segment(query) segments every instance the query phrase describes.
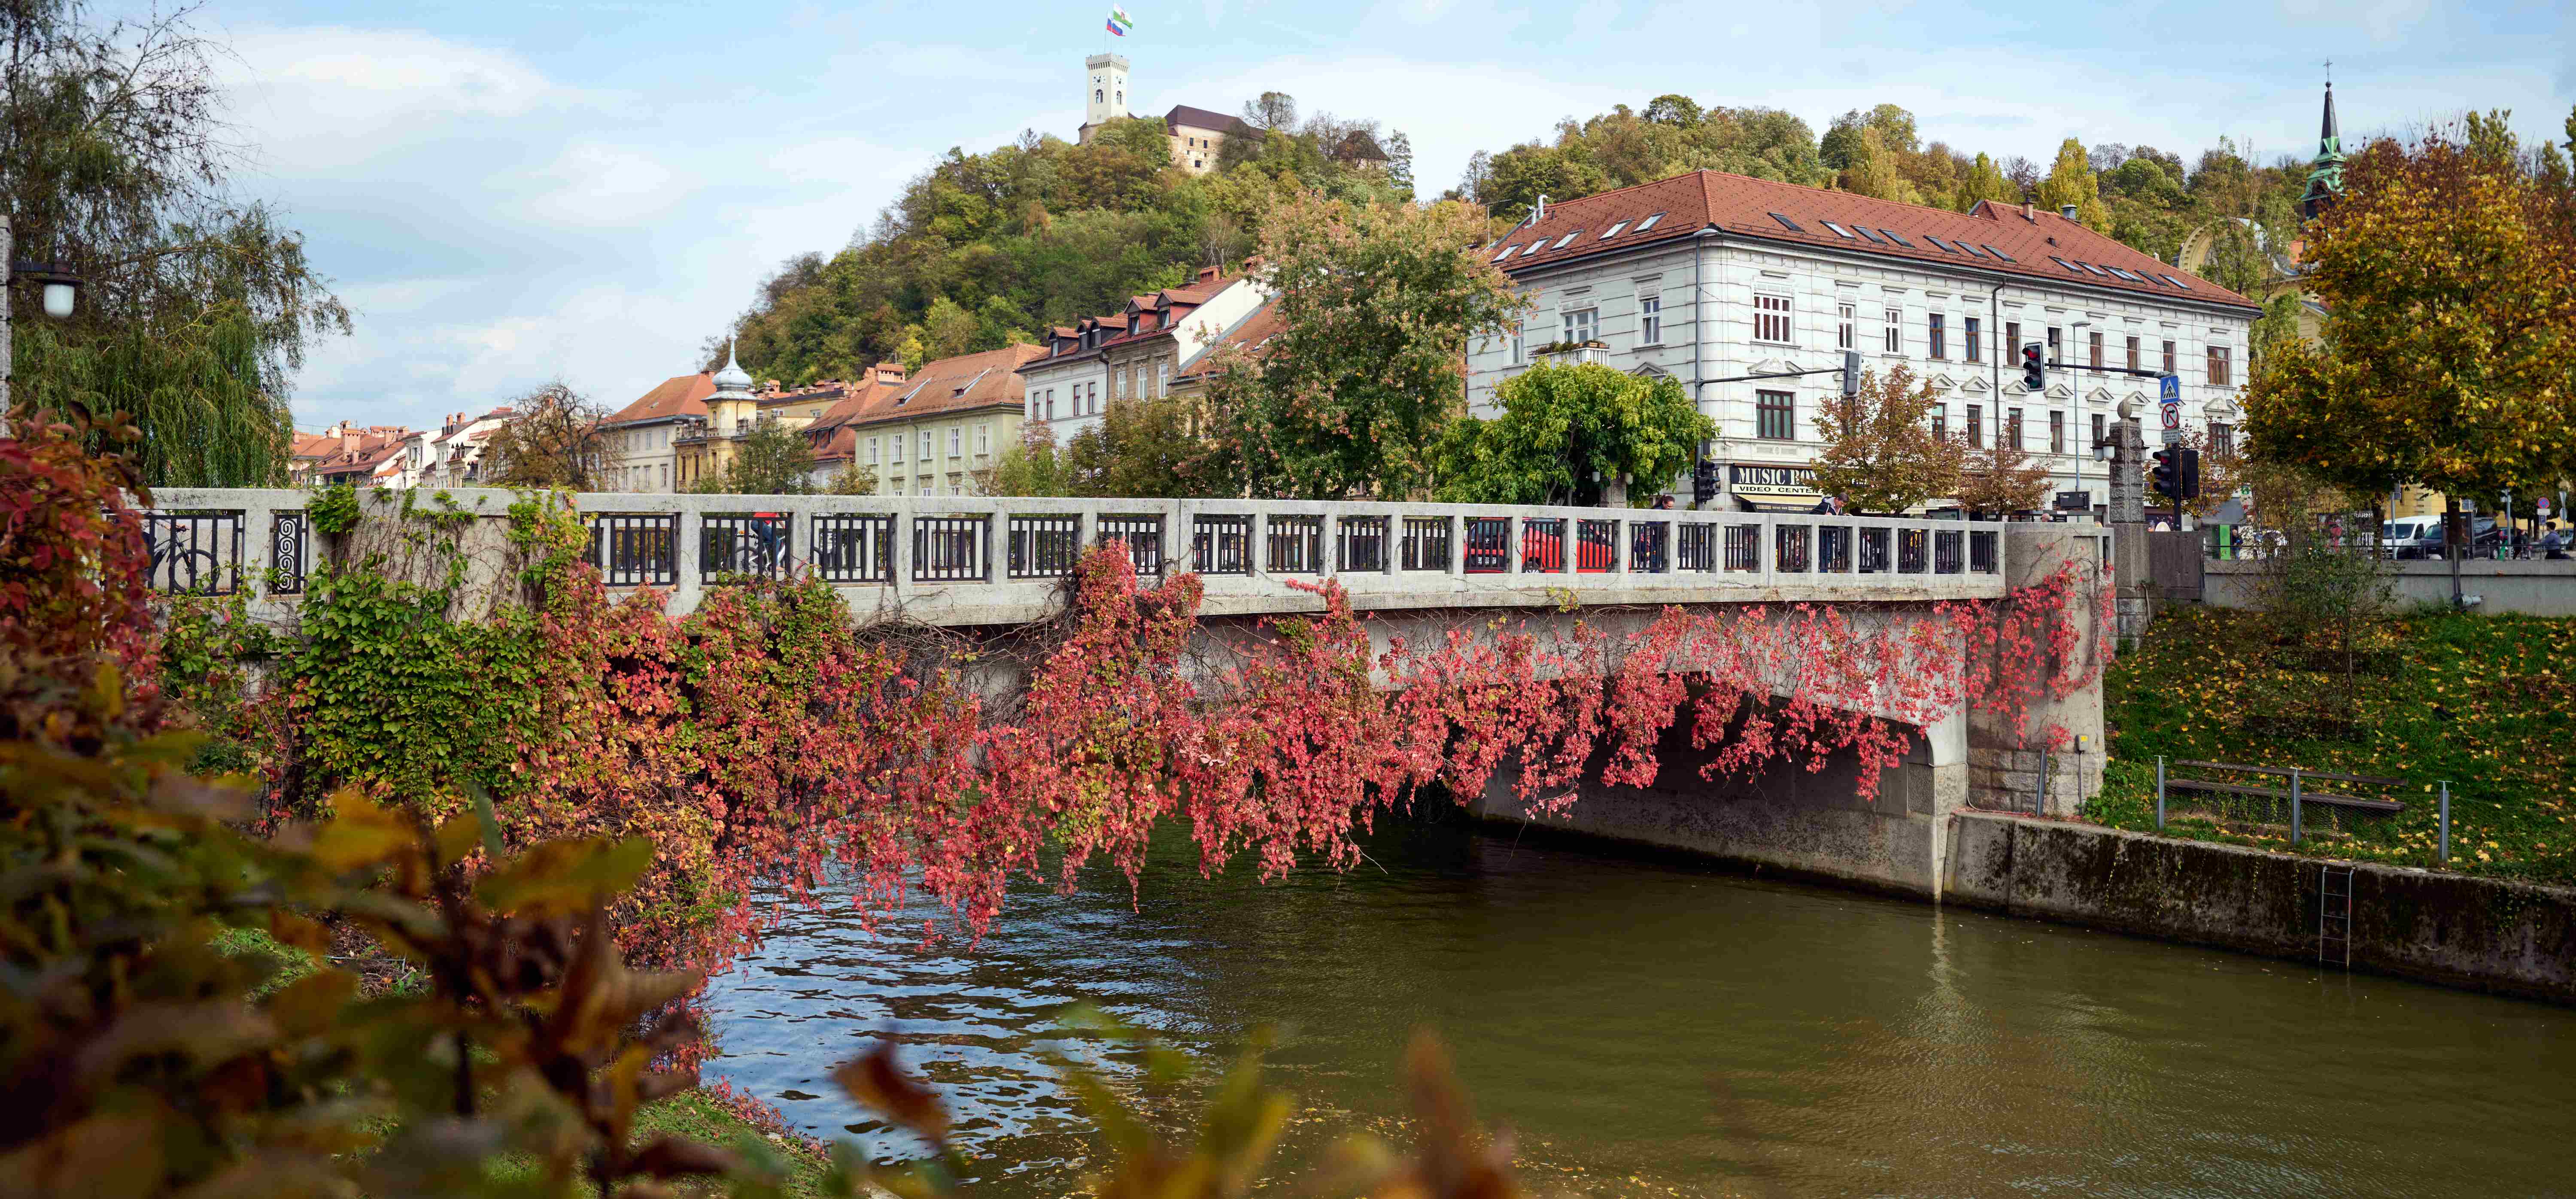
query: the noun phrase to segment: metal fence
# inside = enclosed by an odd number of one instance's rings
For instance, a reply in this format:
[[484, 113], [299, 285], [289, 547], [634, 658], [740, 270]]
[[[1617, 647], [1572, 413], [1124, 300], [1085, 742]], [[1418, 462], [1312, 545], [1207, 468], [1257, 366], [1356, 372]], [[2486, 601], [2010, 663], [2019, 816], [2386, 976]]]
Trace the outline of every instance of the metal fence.
[[812, 562], [818, 576], [833, 583], [887, 583], [893, 578], [893, 516], [880, 514], [835, 514], [815, 516], [811, 541]]
[[1099, 519], [1098, 539], [1103, 545], [1113, 540], [1124, 540], [1137, 575], [1144, 577], [1160, 576], [1164, 562], [1164, 518], [1158, 515], [1102, 515]]
[[777, 513], [738, 513], [702, 515], [700, 547], [700, 582], [711, 583], [747, 577], [786, 578], [790, 573], [793, 545], [793, 518]]
[[1070, 575], [1079, 559], [1081, 548], [1078, 515], [1011, 515], [1007, 553], [1007, 576], [1013, 579], [1051, 578]]
[[174, 594], [230, 595], [239, 591], [243, 564], [244, 513], [236, 511], [156, 511], [143, 514], [143, 530], [147, 540], [149, 585], [155, 591]]

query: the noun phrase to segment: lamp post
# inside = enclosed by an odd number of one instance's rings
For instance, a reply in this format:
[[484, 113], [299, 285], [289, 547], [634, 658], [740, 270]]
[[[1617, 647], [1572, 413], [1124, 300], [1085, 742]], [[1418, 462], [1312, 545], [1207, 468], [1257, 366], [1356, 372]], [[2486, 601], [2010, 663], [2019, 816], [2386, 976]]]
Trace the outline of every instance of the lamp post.
[[[2069, 353], [2083, 353], [2085, 342], [2084, 333], [2091, 325], [2091, 320], [2077, 320], [2070, 327]], [[2068, 412], [2069, 423], [2080, 426], [2083, 413], [2083, 390], [2078, 384], [2074, 388], [2075, 400]], [[2083, 459], [2078, 457], [2072, 471], [2077, 491], [2085, 489]], [[2085, 353], [2085, 364], [2091, 367], [2090, 355]]]
[[78, 290], [82, 281], [61, 260], [49, 265], [14, 261], [10, 217], [0, 212], [0, 438], [11, 435], [8, 420], [11, 402], [10, 382], [14, 358], [11, 332], [12, 306], [11, 287], [18, 275], [42, 283], [42, 312], [56, 320], [68, 318], [76, 308]]

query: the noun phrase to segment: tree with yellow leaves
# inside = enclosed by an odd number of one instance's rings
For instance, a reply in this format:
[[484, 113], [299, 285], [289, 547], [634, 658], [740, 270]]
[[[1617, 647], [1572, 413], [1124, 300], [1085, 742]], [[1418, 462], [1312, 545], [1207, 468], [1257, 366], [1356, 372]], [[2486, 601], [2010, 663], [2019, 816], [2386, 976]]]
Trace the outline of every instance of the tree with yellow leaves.
[[2100, 198], [2099, 180], [2080, 141], [2070, 137], [2063, 141], [2050, 172], [2039, 184], [2037, 199], [2040, 205], [2052, 211], [2061, 211], [2065, 205], [2075, 205], [2078, 222], [2099, 232], [2107, 232], [2110, 226], [2109, 211]]
[[2332, 315], [2320, 343], [2286, 341], [2260, 363], [2246, 397], [2252, 452], [2362, 494], [2380, 496], [2404, 482], [2448, 494], [2454, 543], [2461, 543], [2458, 498], [2557, 484], [2576, 475], [2576, 197], [2524, 175], [2516, 160], [2444, 129], [2411, 146], [2378, 141], [2349, 164], [2346, 194], [2307, 229], [2307, 281]]
[[1960, 483], [1966, 452], [1964, 441], [1934, 432], [1929, 417], [1937, 401], [1931, 386], [1899, 363], [1883, 375], [1866, 371], [1855, 396], [1825, 399], [1813, 423], [1825, 445], [1814, 461], [1816, 490], [1841, 498], [1858, 514], [1899, 515], [1924, 501], [1953, 494]]

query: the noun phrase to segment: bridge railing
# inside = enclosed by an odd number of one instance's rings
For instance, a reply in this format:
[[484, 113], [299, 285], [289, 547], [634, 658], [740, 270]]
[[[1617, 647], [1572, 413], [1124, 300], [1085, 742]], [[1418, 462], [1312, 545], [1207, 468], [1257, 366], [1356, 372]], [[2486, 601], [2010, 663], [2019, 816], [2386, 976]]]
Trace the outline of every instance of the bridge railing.
[[[1212, 613], [1312, 608], [1314, 593], [1289, 585], [1337, 578], [1363, 608], [1557, 603], [1656, 603], [1767, 598], [1850, 600], [1982, 597], [2001, 594], [2001, 525], [1925, 519], [1697, 511], [1350, 501], [685, 495], [581, 493], [572, 500], [590, 530], [589, 554], [611, 589], [660, 588], [685, 610], [707, 590], [753, 577], [810, 574], [845, 591], [855, 607], [897, 606], [939, 624], [1023, 620], [1044, 612], [1087, 546], [1124, 540], [1141, 576], [1200, 573]], [[164, 489], [151, 520], [154, 586], [164, 591], [253, 589], [269, 602], [291, 600], [312, 560], [304, 491]], [[457, 505], [499, 519], [514, 498], [504, 491], [450, 491]]]

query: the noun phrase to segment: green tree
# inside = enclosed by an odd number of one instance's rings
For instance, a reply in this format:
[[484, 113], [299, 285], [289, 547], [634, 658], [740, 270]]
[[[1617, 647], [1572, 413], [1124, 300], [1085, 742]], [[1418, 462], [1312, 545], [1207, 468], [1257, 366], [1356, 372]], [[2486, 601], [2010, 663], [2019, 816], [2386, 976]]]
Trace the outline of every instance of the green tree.
[[1817, 490], [1841, 498], [1855, 513], [1899, 515], [1930, 499], [1954, 495], [1962, 481], [1967, 449], [1962, 440], [1934, 433], [1930, 419], [1937, 402], [1932, 386], [1899, 363], [1884, 374], [1867, 370], [1855, 396], [1823, 400], [1813, 422], [1824, 445], [1814, 460]]
[[1006, 447], [991, 467], [979, 468], [973, 473], [976, 490], [979, 495], [1010, 497], [1046, 497], [1076, 494], [1068, 480], [1062, 457], [1047, 421], [1024, 422], [1018, 443]]
[[1843, 185], [1854, 193], [1902, 203], [1922, 203], [1924, 198], [1914, 184], [1904, 176], [1899, 154], [1886, 144], [1883, 133], [1875, 127], [1863, 127], [1858, 130], [1843, 175]]
[[232, 200], [228, 174], [242, 148], [230, 140], [211, 63], [226, 51], [188, 25], [185, 11], [99, 27], [75, 0], [15, 0], [0, 8], [0, 204], [11, 216], [16, 258], [67, 261], [87, 282], [78, 311], [67, 321], [18, 321], [11, 347], [12, 405], [16, 410], [124, 414], [144, 435], [136, 453], [148, 485], [238, 486], [283, 484], [292, 429], [287, 401], [294, 375], [314, 340], [349, 330], [348, 313], [306, 259], [303, 239], [262, 206]]
[[2550, 487], [2576, 475], [2576, 199], [2524, 177], [2507, 155], [2438, 129], [2412, 146], [2377, 141], [2351, 161], [2344, 195], [2309, 225], [2305, 279], [2332, 314], [2320, 343], [2285, 341], [2259, 363], [2246, 402], [2251, 451], [2265, 461], [2298, 468], [2352, 492], [2378, 497], [2400, 483], [2415, 483], [2447, 494], [2455, 537], [2460, 496], [2492, 495], [2504, 488]]
[[1257, 359], [1239, 347], [1219, 352], [1207, 404], [1216, 451], [1227, 465], [1213, 486], [1261, 495], [1327, 499], [1420, 494], [1429, 484], [1433, 449], [1463, 407], [1463, 349], [1470, 337], [1500, 331], [1527, 303], [1480, 251], [1486, 214], [1473, 206], [1448, 201], [1423, 210], [1409, 205], [1356, 205], [1307, 193], [1271, 214], [1262, 249], [1282, 329]]
[[1182, 498], [1208, 494], [1200, 474], [1208, 458], [1208, 445], [1192, 432], [1188, 399], [1167, 397], [1112, 400], [1098, 421], [1074, 438], [1063, 454], [1063, 474], [1073, 494], [1123, 498]]
[[1502, 413], [1491, 419], [1462, 418], [1450, 426], [1441, 447], [1437, 495], [1447, 502], [1596, 505], [1610, 483], [1625, 481], [1644, 491], [1659, 491], [1687, 473], [1702, 443], [1715, 435], [1715, 423], [1697, 410], [1679, 380], [1628, 375], [1602, 364], [1558, 365], [1543, 361], [1501, 385], [1496, 395]]
[[1975, 156], [1971, 168], [1963, 180], [1958, 205], [1963, 211], [1974, 207], [1977, 202], [1984, 201], [1999, 205], [2020, 203], [2023, 198], [2019, 188], [2007, 180], [1993, 159], [1983, 152]]
[[2100, 198], [2099, 182], [2082, 144], [2072, 137], [2064, 140], [2050, 172], [2037, 189], [2038, 204], [2052, 212], [2060, 211], [2067, 205], [2075, 206], [2077, 220], [2089, 228], [2106, 233], [2110, 230], [2109, 215]]
[[763, 420], [743, 437], [716, 490], [729, 493], [752, 495], [784, 495], [807, 494], [813, 491], [810, 474], [814, 466], [814, 450], [802, 433], [774, 421]]

